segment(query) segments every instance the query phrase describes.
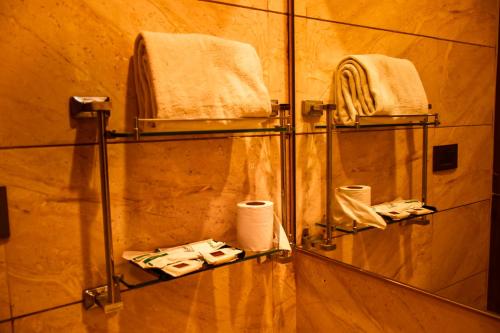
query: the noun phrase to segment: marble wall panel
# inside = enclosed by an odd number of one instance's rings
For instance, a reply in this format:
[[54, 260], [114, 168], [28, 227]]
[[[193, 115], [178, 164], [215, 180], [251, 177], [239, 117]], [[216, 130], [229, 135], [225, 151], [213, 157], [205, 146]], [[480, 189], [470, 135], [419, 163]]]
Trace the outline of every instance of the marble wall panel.
[[472, 43], [494, 46], [496, 42], [497, 24], [497, 2], [493, 0], [462, 0], [458, 1], [448, 0], [434, 1], [430, 0], [418, 1], [401, 1], [397, 2], [388, 0], [378, 1], [358, 1], [354, 2], [343, 0], [330, 1], [326, 0], [298, 0], [295, 5], [297, 15], [305, 16], [347, 23], [424, 35]]
[[147, 0], [142, 0], [124, 5], [119, 1], [88, 1], [84, 3], [76, 1], [14, 1], [3, 3], [0, 8], [0, 29], [5, 32], [0, 38], [4, 51], [0, 55], [3, 66], [0, 70], [0, 101], [5, 109], [0, 116], [0, 141], [2, 146], [39, 145], [95, 141], [94, 122], [73, 121], [69, 119], [68, 100], [70, 95], [103, 95], [112, 97], [114, 111], [109, 126], [116, 129], [131, 128], [132, 117], [137, 111], [130, 61], [134, 40], [139, 32], [145, 30], [183, 33], [190, 32], [210, 34], [249, 43], [255, 46], [262, 62], [265, 81], [272, 97], [287, 102], [286, 16], [281, 14], [271, 14], [261, 11], [192, 0], [158, 2]]
[[293, 262], [290, 262], [285, 264], [274, 262], [273, 265], [273, 297], [274, 307], [273, 332], [277, 333], [281, 332], [286, 333], [291, 332], [295, 332], [297, 323], [296, 322], [296, 296], [295, 273]]
[[9, 210], [11, 225], [11, 235], [5, 246], [12, 311], [14, 316], [71, 302], [80, 299], [83, 287], [92, 287], [104, 281], [103, 261], [102, 225], [100, 221], [99, 186], [96, 173], [96, 149], [91, 146], [77, 146], [79, 147], [4, 150], [0, 151], [0, 182], [7, 186], [9, 193]]
[[8, 285], [7, 274], [7, 267], [5, 253], [5, 241], [0, 241], [0, 321], [11, 317], [10, 306], [10, 297]]
[[[230, 241], [235, 239], [236, 203], [246, 199], [258, 199], [274, 200], [279, 213], [279, 202], [275, 195], [279, 192], [278, 146], [276, 137], [258, 137], [212, 140], [201, 140], [155, 143], [127, 144], [113, 144], [109, 146], [110, 187], [112, 204], [113, 233], [116, 263], [122, 262], [118, 258], [125, 249], [145, 250], [208, 238]], [[80, 299], [82, 289], [104, 283], [103, 243], [99, 189], [97, 150], [93, 145], [71, 147], [0, 150], [0, 182], [8, 186], [11, 205], [11, 222], [12, 236], [6, 244], [9, 282], [14, 316], [71, 302]]]
[[432, 269], [431, 274], [433, 283], [431, 291], [435, 291], [443, 289], [455, 283], [477, 274], [488, 270], [490, 227], [490, 212], [491, 208], [490, 199], [476, 204], [469, 205], [435, 214], [433, 220], [433, 226], [432, 241], [430, 245], [432, 249]]
[[439, 113], [442, 126], [452, 125], [491, 124], [494, 107], [495, 85], [495, 48], [463, 44], [409, 35], [301, 18], [296, 18], [296, 69], [297, 131], [302, 132], [315, 132], [315, 126], [320, 122], [325, 123], [323, 118], [304, 118], [301, 113], [301, 101], [306, 100], [321, 100], [334, 103], [333, 76], [337, 65], [341, 58], [350, 54], [378, 53], [411, 60], [418, 70], [429, 100], [433, 107], [432, 112]]
[[[345, 185], [364, 184], [372, 187], [372, 203], [379, 203], [400, 198], [421, 197], [422, 148], [422, 130], [382, 131], [358, 131], [342, 132], [334, 134], [333, 151], [333, 186], [337, 187]], [[296, 140], [297, 148], [297, 220], [298, 226], [297, 230], [301, 231], [303, 227], [310, 226], [320, 221], [325, 213], [326, 180], [325, 176], [326, 168], [325, 134], [314, 135], [299, 135]]]
[[0, 333], [11, 333], [12, 331], [12, 323], [10, 322], [3, 322], [5, 323], [0, 323]]
[[407, 222], [398, 224], [389, 225], [385, 230], [371, 230], [361, 232], [355, 235], [339, 233], [334, 240], [337, 247], [335, 251], [322, 251], [313, 247], [314, 252], [356, 267], [369, 271], [394, 280], [423, 289], [431, 289], [433, 280], [432, 271], [432, 240], [433, 230], [432, 223], [428, 225], [411, 224]]
[[255, 260], [217, 269], [177, 280], [123, 293], [124, 308], [116, 314], [107, 316], [99, 309], [85, 311], [80, 304], [73, 305], [16, 320], [14, 324], [15, 332], [144, 332], [273, 332], [272, 303], [272, 284], [271, 261], [260, 265]]
[[[489, 246], [489, 225], [490, 201], [489, 200], [437, 213], [432, 216], [428, 225], [421, 225], [409, 222], [390, 225], [384, 230], [371, 230], [361, 232], [355, 235], [336, 232], [334, 240], [337, 247], [336, 251], [323, 251], [311, 247], [313, 252], [412, 286], [431, 292], [439, 292], [443, 290], [442, 296], [448, 295], [453, 300], [459, 302], [463, 299], [467, 300], [467, 304], [477, 304], [484, 299], [486, 282], [473, 277], [488, 269]], [[458, 295], [460, 282], [470, 279], [467, 284], [460, 284], [464, 287], [470, 287], [469, 292], [464, 291], [462, 295]], [[481, 283], [472, 287], [473, 281]]]
[[115, 221], [114, 235], [116, 254], [128, 249], [141, 249], [145, 250], [185, 243], [207, 238], [212, 238], [234, 243], [236, 236], [236, 203], [245, 200], [272, 200], [275, 204], [275, 212], [280, 213], [280, 202], [279, 146], [277, 137], [256, 137], [252, 138], [218, 139], [213, 141], [201, 140], [164, 143], [119, 144], [110, 146], [110, 182], [113, 214]]
[[487, 272], [485, 271], [461, 281], [441, 290], [434, 292], [438, 295], [446, 298], [474, 308], [486, 311], [488, 288], [488, 283]]
[[287, 13], [287, 0], [220, 0], [222, 1], [216, 0], [202, 0], [200, 1], [214, 2], [233, 5], [249, 7], [265, 10], [276, 11], [283, 13]]
[[297, 303], [297, 332], [372, 332], [437, 332], [441, 331], [466, 332], [498, 332], [500, 328], [500, 320], [496, 317], [491, 316], [453, 304], [402, 286], [370, 276], [324, 258], [319, 258], [300, 252], [295, 259], [297, 279], [297, 299], [301, 301]]
[[[493, 144], [493, 134], [491, 126], [468, 126], [464, 127], [438, 128], [429, 130], [429, 187], [428, 185], [429, 193], [428, 202], [442, 210], [491, 198], [492, 178]], [[439, 145], [454, 144], [458, 143], [458, 168], [451, 170], [432, 172], [432, 146]]]

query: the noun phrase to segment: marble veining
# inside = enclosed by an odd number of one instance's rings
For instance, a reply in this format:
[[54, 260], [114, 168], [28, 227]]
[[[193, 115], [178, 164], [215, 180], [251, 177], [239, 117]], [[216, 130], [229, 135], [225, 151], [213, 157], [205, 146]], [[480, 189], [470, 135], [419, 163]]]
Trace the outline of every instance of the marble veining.
[[295, 260], [297, 279], [297, 299], [301, 299], [297, 304], [297, 332], [417, 332], [498, 332], [500, 328], [500, 320], [478, 312], [470, 310], [398, 285], [366, 275], [330, 261], [299, 252]]
[[295, 5], [297, 14], [311, 17], [362, 25], [366, 26], [429, 36], [491, 46], [495, 46], [496, 40], [497, 4], [496, 0], [463, 0], [459, 1], [447, 0], [434, 1], [430, 0], [414, 1], [369, 1], [355, 2], [344, 0], [331, 1], [325, 0], [296, 0]]
[[111, 97], [113, 104], [113, 114], [110, 120], [110, 127], [114, 129], [132, 129], [132, 118], [137, 111], [130, 61], [134, 40], [139, 32], [144, 30], [183, 33], [205, 33], [253, 44], [261, 58], [265, 82], [273, 98], [285, 103], [287, 99], [286, 15], [194, 0], [168, 1], [139, 0], [124, 6], [122, 2], [114, 0], [105, 2], [93, 1], [37, 1], [13, 1], [3, 4], [0, 13], [0, 28], [5, 32], [0, 38], [5, 51], [0, 54], [0, 61], [3, 65], [0, 71], [0, 100], [5, 111], [0, 114], [0, 146], [39, 145], [90, 142], [95, 141], [94, 122], [71, 121], [68, 116], [68, 98], [73, 95], [102, 95]]
[[395, 57], [408, 59], [414, 63], [419, 73], [430, 103], [433, 105], [432, 112], [439, 113], [442, 126], [491, 124], [493, 117], [495, 89], [495, 53], [493, 48], [462, 44], [416, 36], [398, 34], [390, 32], [301, 18], [296, 18], [296, 57], [297, 61], [296, 66], [297, 75], [296, 82], [296, 107], [298, 111], [296, 117], [298, 132], [313, 132], [317, 123], [324, 122], [324, 118], [304, 118], [301, 113], [301, 101], [311, 99], [334, 103], [334, 75], [337, 65], [342, 57], [351, 54], [379, 53]]

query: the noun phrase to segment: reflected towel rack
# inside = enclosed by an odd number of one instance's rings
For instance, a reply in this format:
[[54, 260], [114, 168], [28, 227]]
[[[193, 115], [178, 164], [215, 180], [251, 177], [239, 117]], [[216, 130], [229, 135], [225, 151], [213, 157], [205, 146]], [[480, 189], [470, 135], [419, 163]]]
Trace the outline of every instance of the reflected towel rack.
[[[83, 295], [83, 302], [86, 309], [99, 306], [107, 313], [119, 311], [123, 306], [121, 301], [119, 283], [123, 283], [127, 287], [138, 287], [167, 280], [163, 277], [146, 280], [133, 285], [123, 276], [116, 275], [113, 252], [108, 165], [107, 140], [120, 137], [131, 137], [139, 140], [141, 136], [158, 136], [233, 133], [269, 132], [280, 132], [280, 149], [281, 189], [281, 214], [285, 231], [290, 240], [294, 241], [293, 228], [287, 200], [291, 186], [289, 176], [286, 170], [290, 157], [291, 136], [293, 131], [289, 104], [280, 104], [276, 101], [271, 101], [272, 113], [270, 117], [256, 119], [273, 120], [279, 120], [279, 125], [271, 128], [237, 129], [224, 129], [189, 131], [172, 131], [152, 132], [140, 131], [139, 122], [174, 121], [187, 121], [182, 119], [169, 120], [144, 118], [136, 118], [134, 132], [107, 131], [107, 120], [111, 114], [111, 102], [109, 97], [86, 97], [72, 96], [70, 100], [70, 113], [72, 118], [97, 118], [99, 153], [100, 175], [105, 257], [107, 281], [106, 285], [84, 290]], [[291, 252], [274, 249], [260, 253], [249, 254], [243, 258], [232, 263], [237, 263], [242, 261], [276, 254], [277, 261], [286, 262], [291, 261]], [[237, 120], [233, 119], [201, 119], [202, 120]], [[188, 119], [188, 121], [200, 121], [200, 119]], [[255, 118], [244, 118], [250, 120]]]
[[[326, 220], [324, 224], [320, 223], [315, 224], [326, 228], [326, 236], [323, 242], [319, 244], [320, 248], [327, 251], [334, 250], [336, 246], [333, 241], [333, 232], [337, 229], [344, 232], [351, 233], [355, 233], [361, 230], [373, 229], [370, 227], [359, 227], [354, 220], [352, 229], [336, 226], [333, 222], [333, 202], [334, 198], [333, 191], [333, 132], [337, 129], [352, 129], [394, 127], [423, 127], [423, 139], [422, 176], [422, 202], [426, 206], [427, 196], [427, 176], [428, 154], [428, 126], [439, 126], [440, 122], [438, 113], [420, 114], [414, 114], [376, 115], [368, 116], [356, 115], [355, 122], [351, 125], [336, 124], [333, 118], [333, 114], [336, 109], [336, 104], [325, 104], [321, 101], [313, 100], [306, 100], [302, 102], [302, 113], [304, 117], [321, 117], [325, 111], [326, 115], [326, 125], [316, 125], [315, 128], [326, 128], [326, 152], [327, 158], [326, 169]], [[426, 215], [412, 216], [406, 219], [410, 220], [421, 221], [423, 225], [428, 223]], [[389, 122], [364, 122], [365, 119], [379, 119], [388, 118]], [[417, 120], [399, 123], [393, 119], [401, 118], [405, 119], [412, 118]], [[428, 104], [428, 109], [432, 110], [432, 104]], [[438, 210], [434, 207], [432, 207], [434, 213]], [[401, 221], [392, 221], [389, 224], [393, 223]]]

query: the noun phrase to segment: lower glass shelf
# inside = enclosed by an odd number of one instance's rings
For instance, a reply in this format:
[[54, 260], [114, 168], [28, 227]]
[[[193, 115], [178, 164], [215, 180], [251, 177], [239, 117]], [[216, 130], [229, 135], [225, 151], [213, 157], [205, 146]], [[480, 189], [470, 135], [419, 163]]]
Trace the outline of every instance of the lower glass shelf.
[[172, 280], [214, 269], [243, 262], [249, 260], [271, 255], [280, 251], [279, 249], [270, 249], [270, 250], [258, 252], [246, 251], [243, 254], [240, 258], [234, 261], [218, 265], [209, 265], [205, 263], [201, 269], [178, 277], [174, 277], [158, 269], [143, 269], [135, 264], [128, 262], [123, 263], [116, 266], [115, 270], [119, 278], [119, 281], [127, 287], [132, 289], [139, 288], [158, 283]]
[[[437, 211], [436, 207], [424, 205], [423, 207], [432, 211], [432, 213], [417, 215], [410, 215], [409, 217], [398, 220], [393, 220], [386, 216], [382, 216], [388, 225], [399, 223], [407, 221], [412, 220], [418, 223], [419, 219], [421, 222], [418, 224], [428, 224], [427, 216], [435, 214]], [[359, 226], [355, 228], [349, 225], [335, 225], [331, 227], [335, 229], [334, 230], [350, 234], [354, 234], [358, 232], [373, 229], [377, 229], [370, 226]], [[326, 228], [326, 223], [316, 223], [317, 226], [321, 227]]]

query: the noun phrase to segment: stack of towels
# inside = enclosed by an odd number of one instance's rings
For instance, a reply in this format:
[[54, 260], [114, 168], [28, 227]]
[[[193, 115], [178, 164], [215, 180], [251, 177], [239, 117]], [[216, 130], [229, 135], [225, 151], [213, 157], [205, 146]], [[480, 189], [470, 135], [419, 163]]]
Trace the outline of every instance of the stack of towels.
[[351, 55], [344, 58], [338, 66], [335, 79], [336, 83], [336, 97], [337, 109], [334, 116], [336, 124], [352, 125], [356, 119], [356, 115], [366, 116], [377, 115], [403, 115], [428, 114], [428, 102], [425, 91], [416, 68], [409, 60], [390, 57], [378, 54], [367, 54], [365, 55]]
[[187, 120], [202, 119], [269, 117], [271, 113], [270, 97], [264, 82], [260, 60], [254, 47], [248, 44], [207, 35], [197, 34], [182, 34], [151, 32], [142, 32], [136, 40], [133, 60], [140, 118], [183, 119]]

